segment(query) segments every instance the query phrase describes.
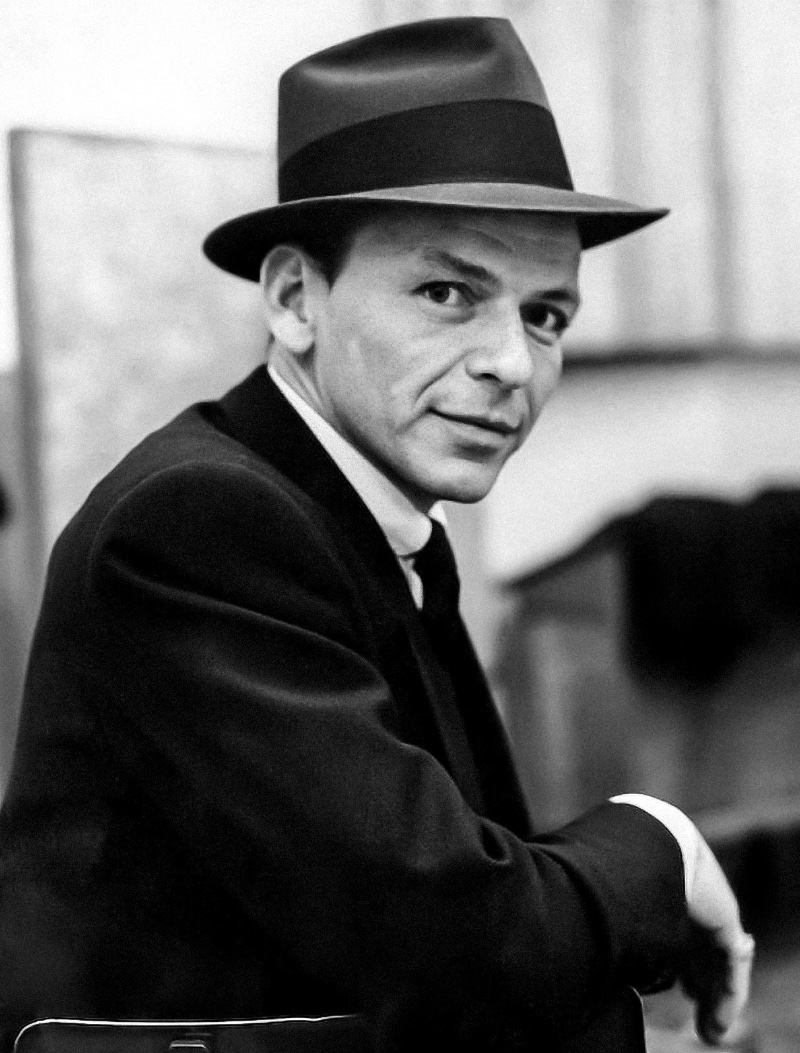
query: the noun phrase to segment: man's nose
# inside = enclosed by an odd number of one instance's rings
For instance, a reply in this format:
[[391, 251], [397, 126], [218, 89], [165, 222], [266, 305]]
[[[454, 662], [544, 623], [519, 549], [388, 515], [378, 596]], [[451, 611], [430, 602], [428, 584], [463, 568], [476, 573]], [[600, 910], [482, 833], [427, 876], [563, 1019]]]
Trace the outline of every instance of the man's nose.
[[507, 388], [517, 388], [529, 385], [534, 377], [535, 367], [534, 361], [535, 343], [527, 333], [518, 309], [493, 312], [492, 318], [486, 318], [484, 327], [466, 361], [467, 372], [475, 379], [490, 379]]

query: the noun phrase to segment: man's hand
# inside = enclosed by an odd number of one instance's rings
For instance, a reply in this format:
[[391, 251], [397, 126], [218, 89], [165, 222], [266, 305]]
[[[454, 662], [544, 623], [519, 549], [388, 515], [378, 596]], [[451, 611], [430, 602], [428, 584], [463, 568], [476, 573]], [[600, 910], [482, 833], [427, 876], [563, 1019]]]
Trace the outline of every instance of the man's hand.
[[693, 926], [692, 938], [680, 977], [685, 991], [696, 1003], [696, 1024], [699, 1036], [709, 1043], [719, 1044], [732, 1036], [749, 996], [750, 976], [754, 953], [754, 940], [742, 930], [736, 899], [718, 863], [704, 839], [694, 827], [694, 863], [692, 884], [687, 886], [687, 903]]
[[683, 856], [687, 906], [692, 928], [690, 943], [678, 974], [685, 991], [696, 1004], [696, 1025], [699, 1036], [709, 1044], [718, 1045], [734, 1037], [749, 996], [751, 970], [754, 953], [754, 940], [742, 929], [737, 901], [716, 859], [694, 824], [682, 811], [662, 801], [642, 794], [624, 794], [612, 798], [613, 802], [630, 804], [644, 809], [664, 824], [678, 841]]

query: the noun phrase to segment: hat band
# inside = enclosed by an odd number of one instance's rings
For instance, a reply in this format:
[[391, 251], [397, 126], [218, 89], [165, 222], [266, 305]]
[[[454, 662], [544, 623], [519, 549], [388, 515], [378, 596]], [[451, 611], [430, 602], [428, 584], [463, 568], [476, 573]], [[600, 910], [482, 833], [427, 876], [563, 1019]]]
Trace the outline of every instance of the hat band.
[[281, 165], [279, 172], [279, 202], [325, 197], [399, 187], [458, 182], [514, 182], [570, 190], [574, 188], [553, 117], [547, 109], [536, 104], [510, 100], [480, 100], [425, 107], [381, 117], [339, 130], [300, 148]]

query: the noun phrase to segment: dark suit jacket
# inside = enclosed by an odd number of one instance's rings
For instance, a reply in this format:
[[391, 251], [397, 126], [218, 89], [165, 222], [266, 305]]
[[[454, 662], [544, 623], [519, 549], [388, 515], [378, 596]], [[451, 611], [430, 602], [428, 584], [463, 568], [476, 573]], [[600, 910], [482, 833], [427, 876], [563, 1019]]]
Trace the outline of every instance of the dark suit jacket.
[[141, 444], [98, 486], [55, 546], [30, 663], [14, 770], [0, 821], [0, 1024], [6, 1050], [17, 1027], [37, 1016], [224, 1018], [364, 1010], [384, 1049], [415, 1047], [419, 1033], [438, 1034], [445, 1048], [550, 1048], [552, 1037], [581, 1027], [625, 982], [646, 987], [671, 968], [685, 925], [680, 855], [670, 835], [643, 811], [608, 804], [552, 835], [533, 837], [500, 728], [472, 656], [454, 679], [437, 663], [395, 557], [370, 513], [261, 368], [221, 400], [192, 407]]

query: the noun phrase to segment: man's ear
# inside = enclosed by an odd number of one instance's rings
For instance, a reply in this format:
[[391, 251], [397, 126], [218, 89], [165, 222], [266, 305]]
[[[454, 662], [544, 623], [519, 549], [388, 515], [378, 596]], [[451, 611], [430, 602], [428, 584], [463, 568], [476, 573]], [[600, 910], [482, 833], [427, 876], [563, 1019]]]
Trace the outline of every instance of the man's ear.
[[303, 250], [290, 245], [278, 245], [267, 254], [261, 266], [260, 281], [267, 319], [273, 337], [292, 353], [303, 354], [314, 345], [316, 326], [316, 299], [323, 290], [320, 283], [326, 284], [318, 269]]

